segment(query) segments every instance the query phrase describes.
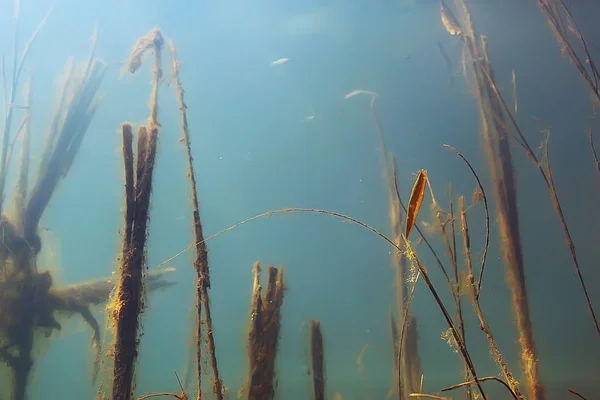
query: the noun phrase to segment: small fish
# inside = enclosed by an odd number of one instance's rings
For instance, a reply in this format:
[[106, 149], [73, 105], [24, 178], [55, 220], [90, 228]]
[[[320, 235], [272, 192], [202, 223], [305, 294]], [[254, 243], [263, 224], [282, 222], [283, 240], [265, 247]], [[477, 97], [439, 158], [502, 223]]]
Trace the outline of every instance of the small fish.
[[314, 115], [310, 115], [306, 117], [305, 116], [304, 120], [312, 120], [316, 117]]
[[449, 8], [448, 8], [444, 2], [444, 0], [440, 0], [440, 7], [441, 19], [444, 26], [448, 33], [452, 35], [462, 35], [462, 30], [456, 18]]
[[420, 170], [412, 190], [407, 211], [406, 230], [405, 236], [408, 238], [416, 222], [417, 217], [420, 209], [423, 202], [424, 196], [428, 181], [427, 174], [427, 170]]
[[361, 94], [368, 95], [372, 97], [376, 97], [377, 96], [374, 92], [366, 90], [361, 89], [357, 89], [349, 93], [344, 96], [345, 99], [349, 99], [353, 97]]
[[518, 99], [517, 95], [516, 78], [515, 72], [516, 71], [512, 70], [512, 89], [513, 97], [514, 109], [514, 113], [517, 114], [518, 110]]
[[272, 62], [271, 65], [282, 65], [290, 61], [290, 59], [286, 57], [282, 57]]

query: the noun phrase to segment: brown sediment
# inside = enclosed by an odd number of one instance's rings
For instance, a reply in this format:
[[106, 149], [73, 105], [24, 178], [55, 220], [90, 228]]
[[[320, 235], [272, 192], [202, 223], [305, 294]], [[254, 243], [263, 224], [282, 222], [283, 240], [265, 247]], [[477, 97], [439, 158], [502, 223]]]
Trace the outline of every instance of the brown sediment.
[[512, 294], [513, 307], [516, 317], [521, 347], [521, 359], [525, 372], [528, 392], [532, 400], [543, 400], [545, 395], [539, 372], [538, 355], [534, 342], [525, 277], [517, 204], [515, 176], [503, 109], [490, 83], [494, 81], [494, 73], [488, 57], [485, 38], [478, 35], [475, 30], [466, 0], [461, 0], [463, 38], [473, 61], [473, 70], [477, 87], [477, 98], [479, 102], [486, 152], [492, 175], [499, 222], [503, 256], [507, 269], [507, 274]]
[[209, 353], [209, 358], [214, 377], [213, 382], [213, 391], [219, 400], [223, 400], [223, 388], [218, 368], [208, 290], [210, 286], [210, 280], [207, 248], [204, 239], [203, 228], [201, 223], [195, 173], [193, 163], [189, 130], [186, 111], [187, 107], [184, 100], [184, 92], [179, 75], [180, 64], [176, 57], [176, 49], [172, 41], [168, 41], [171, 54], [173, 75], [175, 81], [177, 96], [181, 114], [181, 121], [188, 162], [188, 176], [190, 180], [193, 210], [193, 219], [195, 239], [196, 255], [194, 262], [197, 278], [197, 319], [196, 340], [197, 376], [198, 392], [197, 399], [201, 400], [202, 394], [201, 376], [202, 372], [202, 307], [205, 311], [206, 330]]
[[312, 319], [311, 322], [311, 350], [312, 370], [313, 384], [314, 400], [325, 400], [325, 371], [323, 338], [321, 328], [320, 321]]
[[272, 400], [275, 395], [275, 364], [278, 347], [281, 322], [281, 309], [284, 294], [283, 271], [272, 266], [268, 266], [268, 279], [266, 291], [262, 293], [262, 288], [260, 284], [260, 265], [257, 261], [254, 266], [254, 279], [251, 312], [251, 323], [248, 338], [249, 338], [248, 351], [249, 363], [248, 400]]
[[[123, 154], [125, 170], [125, 192], [126, 196], [125, 225], [119, 278], [114, 299], [109, 307], [115, 327], [115, 334], [112, 396], [114, 400], [127, 400], [132, 398], [135, 365], [138, 351], [139, 318], [143, 308], [146, 239], [153, 175], [157, 150], [159, 126], [158, 119], [158, 85], [162, 72], [160, 63], [163, 40], [161, 31], [156, 28], [140, 41], [151, 41], [151, 46], [155, 57], [153, 86], [150, 103], [151, 114], [147, 126], [140, 126], [138, 130], [137, 151], [137, 164], [134, 174], [133, 140], [132, 127], [128, 122], [122, 125], [123, 143]], [[135, 49], [131, 57], [139, 57]], [[131, 73], [136, 70], [130, 68]]]

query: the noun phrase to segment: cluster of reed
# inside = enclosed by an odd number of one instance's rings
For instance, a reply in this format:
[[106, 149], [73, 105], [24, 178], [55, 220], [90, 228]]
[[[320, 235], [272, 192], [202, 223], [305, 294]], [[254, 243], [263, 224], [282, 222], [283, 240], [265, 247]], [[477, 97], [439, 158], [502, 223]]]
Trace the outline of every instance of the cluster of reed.
[[[418, 280], [422, 278], [436, 301], [448, 325], [448, 340], [458, 350], [464, 361], [464, 382], [442, 390], [447, 391], [464, 388], [468, 399], [487, 398], [482, 382], [493, 381], [501, 383], [513, 399], [541, 400], [545, 398], [544, 386], [540, 378], [538, 353], [535, 346], [527, 292], [517, 205], [517, 192], [510, 139], [514, 139], [538, 168], [559, 218], [588, 307], [599, 334], [600, 330], [556, 189], [548, 156], [548, 142], [544, 143], [545, 157], [540, 161], [522, 133], [513, 113], [496, 85], [493, 67], [488, 54], [487, 39], [477, 32], [466, 0], [457, 0], [458, 18], [449, 6], [441, 0], [441, 20], [449, 34], [458, 35], [464, 44], [463, 56], [469, 59], [466, 79], [473, 82], [481, 116], [483, 143], [490, 168], [502, 253], [512, 297], [513, 309], [519, 334], [526, 396], [522, 391], [499, 348], [480, 302], [480, 298], [490, 236], [490, 212], [487, 195], [480, 178], [471, 164], [458, 150], [446, 145], [458, 155], [469, 169], [477, 183], [477, 189], [469, 206], [462, 195], [458, 197], [458, 211], [451, 200], [449, 211], [443, 211], [436, 201], [425, 170], [419, 175], [407, 208], [401, 200], [396, 177], [396, 161], [385, 145], [380, 121], [377, 114], [375, 93], [359, 90], [347, 95], [366, 94], [371, 96], [371, 108], [376, 127], [382, 162], [389, 187], [390, 215], [393, 237], [389, 238], [370, 226], [351, 217], [326, 210], [294, 208], [275, 210], [250, 218], [220, 232], [217, 236], [255, 219], [279, 213], [298, 212], [321, 213], [354, 222], [380, 236], [396, 249], [394, 256], [397, 278], [397, 306], [399, 315], [390, 317], [395, 359], [395, 386], [390, 393], [403, 400], [412, 397], [444, 398], [422, 393], [422, 375], [417, 348], [417, 317], [409, 311]], [[259, 267], [256, 263], [249, 342], [250, 377], [245, 392], [250, 399], [269, 399], [274, 397], [275, 362], [283, 294], [282, 271], [269, 266], [267, 293], [262, 297], [259, 280]], [[575, 65], [598, 99], [598, 72], [582, 35], [567, 7], [559, 0], [538, 0], [540, 7], [546, 13], [551, 27], [562, 49]], [[479, 376], [467, 346], [462, 297], [465, 293], [468, 297], [503, 378]], [[194, 218], [197, 258], [195, 263], [198, 274], [198, 322], [203, 304], [210, 320], [207, 290], [209, 286], [205, 243], [197, 210], [197, 201], [182, 91], [179, 91], [184, 133], [188, 147], [195, 207]], [[433, 255], [447, 282], [457, 312], [453, 317], [434, 286], [427, 270], [414, 250], [408, 237], [414, 227]], [[428, 239], [415, 222], [427, 188], [431, 194], [437, 228], [442, 237], [451, 267], [450, 274]], [[468, 216], [469, 207], [483, 202], [486, 216], [485, 247], [478, 271], [472, 258]], [[325, 398], [325, 382], [322, 334], [319, 321], [311, 321], [311, 349], [315, 399]], [[582, 61], [566, 30], [574, 33], [588, 61]], [[467, 277], [461, 278], [458, 255], [461, 238]], [[215, 359], [213, 365], [217, 382], [220, 386]], [[200, 367], [200, 350], [198, 350], [198, 372]], [[210, 351], [214, 357], [214, 339]], [[178, 72], [178, 66], [174, 60], [174, 69]], [[177, 87], [181, 87], [176, 73]]]

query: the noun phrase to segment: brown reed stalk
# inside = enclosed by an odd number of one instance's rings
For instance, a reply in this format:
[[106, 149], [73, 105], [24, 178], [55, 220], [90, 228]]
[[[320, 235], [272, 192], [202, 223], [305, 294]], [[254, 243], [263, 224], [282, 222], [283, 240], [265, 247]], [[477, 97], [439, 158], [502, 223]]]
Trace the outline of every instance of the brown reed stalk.
[[175, 81], [177, 97], [180, 108], [182, 129], [184, 136], [188, 165], [188, 176], [190, 181], [192, 196], [194, 233], [195, 235], [196, 257], [194, 261], [194, 266], [197, 277], [197, 319], [196, 340], [197, 378], [198, 390], [197, 399], [201, 400], [202, 396], [201, 376], [202, 372], [202, 308], [204, 307], [206, 318], [206, 329], [210, 363], [213, 371], [213, 390], [218, 400], [223, 400], [223, 388], [218, 368], [208, 290], [210, 286], [210, 280], [207, 248], [204, 241], [203, 228], [201, 223], [195, 173], [193, 165], [193, 160], [187, 116], [187, 106], [184, 99], [184, 90], [179, 77], [180, 64], [177, 60], [175, 47], [173, 41], [168, 41], [171, 55], [173, 76]]
[[490, 239], [490, 220], [488, 203], [486, 194], [484, 188], [478, 175], [470, 163], [463, 154], [453, 147], [444, 143], [444, 147], [448, 148], [456, 153], [465, 163], [470, 170], [477, 183], [479, 192], [481, 193], [481, 198], [484, 204], [485, 216], [485, 238], [484, 251], [483, 251], [479, 276], [477, 281], [476, 296], [478, 298], [480, 294], [484, 271], [486, 263]]
[[467, 215], [467, 211], [464, 204], [464, 196], [459, 196], [459, 205], [461, 225], [461, 230], [463, 238], [463, 248], [465, 255], [467, 270], [468, 274], [467, 279], [467, 286], [471, 291], [471, 301], [480, 323], [480, 329], [485, 333], [496, 361], [499, 365], [511, 390], [519, 399], [523, 399], [519, 389], [519, 384], [510, 371], [496, 343], [490, 327], [482, 310], [479, 300], [481, 289], [481, 285], [486, 258], [487, 251], [489, 246], [489, 212], [487, 198], [485, 190], [477, 173], [466, 157], [460, 152], [452, 146], [446, 144], [443, 146], [452, 150], [460, 157], [470, 170], [477, 183], [485, 209], [486, 219], [486, 240], [479, 275], [479, 279], [476, 283], [471, 253], [470, 238]]
[[[385, 143], [382, 126], [377, 109], [377, 96], [373, 91], [357, 90], [348, 94], [345, 98], [351, 98], [358, 94], [367, 94], [370, 98], [370, 110], [376, 130], [376, 137], [380, 155], [379, 159], [388, 188], [389, 200], [389, 217], [397, 247], [403, 248], [402, 228], [403, 224], [402, 211], [406, 212], [406, 208], [402, 202], [399, 192], [396, 175], [397, 171], [396, 161], [394, 157], [388, 150]], [[413, 360], [395, 358], [395, 364], [397, 371], [397, 378], [399, 387], [403, 387], [406, 393], [397, 393], [403, 399], [411, 392], [413, 384], [420, 374], [420, 363], [416, 349], [409, 353], [417, 358]], [[393, 259], [396, 271], [396, 292], [398, 312], [402, 314], [405, 307], [407, 269], [408, 265], [406, 257], [403, 252], [394, 252]], [[398, 351], [399, 343], [393, 342], [395, 354], [399, 355], [408, 353]], [[433, 252], [441, 269], [449, 280], [443, 265], [435, 253]], [[418, 338], [409, 338], [407, 343], [416, 344]], [[410, 376], [411, 371], [415, 372], [417, 376]], [[431, 245], [427, 242], [428, 247], [433, 251]], [[408, 386], [404, 386], [404, 382], [409, 382]], [[417, 332], [410, 330], [409, 334]], [[412, 317], [416, 324], [416, 318]]]
[[257, 261], [254, 266], [254, 280], [251, 313], [251, 323], [249, 333], [249, 343], [248, 347], [249, 363], [248, 400], [272, 400], [275, 395], [275, 364], [278, 348], [281, 319], [281, 309], [284, 294], [283, 271], [272, 266], [268, 266], [268, 279], [266, 291], [262, 293], [260, 282], [260, 265]]
[[[395, 355], [395, 365], [397, 369], [397, 375], [398, 395], [400, 400], [406, 399], [410, 393], [416, 390], [420, 373], [420, 361], [417, 348], [418, 337], [416, 329], [406, 330], [406, 324], [416, 325], [416, 317], [408, 314], [404, 311], [409, 309], [414, 291], [410, 291], [410, 298], [406, 299], [408, 267], [408, 260], [404, 252], [395, 251], [393, 259], [396, 272], [396, 286], [397, 306], [400, 316], [404, 314], [399, 342], [394, 342]], [[388, 181], [389, 203], [389, 217], [393, 232], [394, 242], [399, 248], [404, 247], [403, 224], [403, 217], [402, 210], [406, 211], [401, 199], [398, 186], [396, 160], [391, 155], [391, 163], [386, 163], [386, 177]], [[383, 140], [383, 136], [380, 128], [378, 128], [381, 153], [384, 158], [388, 153]], [[374, 105], [375, 98], [373, 98], [372, 107], [376, 122], [377, 120]], [[411, 351], [404, 346], [416, 347]]]
[[482, 129], [487, 156], [492, 175], [500, 230], [503, 257], [507, 267], [507, 271], [521, 347], [521, 359], [525, 372], [528, 392], [532, 400], [543, 400], [545, 395], [539, 372], [538, 354], [535, 346], [526, 285], [521, 241], [520, 237], [515, 176], [509, 142], [509, 133], [506, 128], [505, 117], [502, 107], [490, 84], [494, 79], [494, 73], [487, 52], [486, 40], [476, 32], [466, 0], [459, 0], [463, 13], [462, 30], [462, 37], [473, 61], [473, 69], [483, 129]]
[[311, 348], [312, 370], [313, 384], [314, 400], [325, 400], [325, 370], [323, 338], [321, 328], [320, 321], [314, 319], [310, 321], [311, 327]]
[[[154, 83], [150, 103], [151, 112], [147, 127], [141, 125], [138, 130], [137, 153], [137, 166], [133, 177], [134, 164], [132, 143], [133, 139], [131, 124], [123, 123], [123, 150], [125, 169], [126, 204], [125, 217], [125, 234], [123, 241], [119, 281], [113, 302], [110, 306], [115, 327], [115, 334], [112, 396], [114, 400], [128, 400], [132, 398], [135, 365], [138, 351], [140, 315], [144, 307], [143, 300], [144, 291], [145, 251], [152, 182], [158, 142], [158, 106], [157, 102], [159, 81], [162, 74], [160, 63], [161, 48], [163, 44], [162, 34], [159, 29], [155, 29], [149, 34], [138, 41], [152, 43], [147, 47], [153, 50], [155, 58]], [[137, 57], [141, 57], [136, 47], [128, 63]]]
[[487, 321], [479, 301], [477, 286], [474, 281], [474, 273], [471, 255], [470, 238], [466, 208], [464, 202], [464, 196], [459, 196], [459, 204], [461, 225], [461, 229], [463, 236], [463, 246], [465, 255], [468, 274], [467, 281], [467, 286], [471, 291], [471, 301], [480, 323], [480, 328], [485, 334], [488, 340], [492, 352], [497, 363], [498, 363], [511, 391], [516, 399], [524, 399], [520, 392], [518, 383], [509, 369], [497, 345], [490, 326]]
[[[451, 235], [451, 245], [449, 244], [451, 259], [454, 271], [455, 285], [455, 297], [457, 318], [460, 331], [461, 337], [465, 346], [467, 346], [465, 324], [461, 296], [462, 295], [461, 290], [458, 266], [458, 255], [456, 247], [456, 236], [454, 206], [452, 199], [452, 192], [450, 188], [450, 213]], [[467, 400], [473, 399], [473, 394], [469, 385], [465, 389], [465, 396]], [[466, 381], [471, 379], [467, 364], [465, 364], [464, 370], [464, 374]]]
[[[539, 171], [548, 189], [551, 201], [559, 219], [571, 256], [582, 291], [586, 300], [589, 311], [599, 337], [600, 335], [600, 324], [596, 315], [579, 263], [575, 246], [564, 213], [552, 175], [552, 170], [548, 154], [549, 150], [548, 145], [548, 140], [545, 141], [545, 150], [544, 148], [545, 159], [541, 160], [536, 156], [531, 146], [523, 134], [520, 128], [493, 79], [486, 73], [486, 77], [490, 83], [492, 89], [510, 120], [517, 134], [515, 138], [518, 143], [525, 150], [527, 155], [533, 162], [536, 167]], [[549, 134], [550, 128], [546, 125], [546, 130]]]

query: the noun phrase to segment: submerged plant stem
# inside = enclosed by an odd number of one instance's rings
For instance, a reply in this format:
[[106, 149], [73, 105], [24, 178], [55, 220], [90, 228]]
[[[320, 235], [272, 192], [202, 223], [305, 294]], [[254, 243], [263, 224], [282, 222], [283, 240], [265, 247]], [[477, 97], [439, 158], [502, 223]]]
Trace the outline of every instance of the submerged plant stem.
[[176, 57], [176, 48], [171, 40], [169, 46], [171, 54], [173, 74], [176, 86], [177, 97], [180, 109], [182, 129], [184, 136], [188, 165], [188, 172], [191, 188], [196, 255], [194, 262], [197, 278], [197, 327], [196, 331], [197, 373], [198, 392], [197, 399], [202, 400], [202, 387], [201, 383], [202, 369], [202, 307], [206, 317], [206, 329], [209, 352], [209, 357], [214, 376], [213, 385], [213, 390], [218, 400], [223, 400], [223, 389], [218, 367], [209, 296], [210, 280], [208, 257], [208, 252], [204, 240], [203, 229], [200, 217], [199, 202], [191, 147], [190, 136], [186, 111], [187, 107], [184, 98], [184, 92], [179, 75], [180, 65]]

